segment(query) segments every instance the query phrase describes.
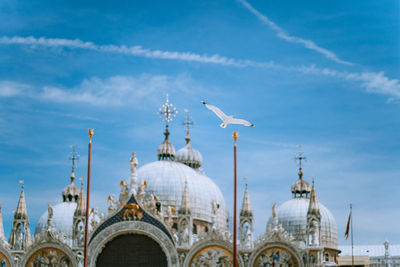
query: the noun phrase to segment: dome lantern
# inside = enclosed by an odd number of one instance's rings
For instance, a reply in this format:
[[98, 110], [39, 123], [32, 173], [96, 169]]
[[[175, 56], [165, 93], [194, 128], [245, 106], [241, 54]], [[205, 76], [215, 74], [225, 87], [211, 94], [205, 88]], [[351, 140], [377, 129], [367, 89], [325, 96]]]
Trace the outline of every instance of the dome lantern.
[[171, 104], [169, 103], [168, 94], [166, 96], [166, 103], [160, 108], [158, 113], [162, 119], [162, 121], [166, 121], [165, 133], [164, 131], [165, 138], [163, 142], [158, 148], [157, 152], [158, 158], [158, 160], [175, 160], [175, 149], [169, 140], [169, 133], [170, 135], [168, 128], [169, 122], [171, 122], [178, 112], [175, 107]]
[[62, 191], [63, 202], [75, 202], [77, 203], [79, 199], [79, 195], [80, 193], [78, 187], [74, 184], [75, 176], [75, 171], [74, 173], [75, 167], [75, 163], [77, 159], [78, 161], [78, 156], [76, 152], [75, 153], [75, 148], [73, 145], [73, 148], [72, 157], [70, 158], [72, 162], [72, 171], [70, 177], [70, 184], [64, 188], [63, 193]]
[[306, 158], [301, 151], [300, 151], [297, 157], [295, 159], [299, 161], [298, 166], [299, 164], [299, 170], [298, 175], [299, 179], [297, 180], [292, 184], [291, 191], [293, 195], [293, 198], [300, 198], [304, 197], [307, 198], [310, 196], [311, 190], [310, 184], [307, 181], [303, 180], [302, 164], [302, 160], [306, 160]]
[[185, 141], [186, 139], [186, 145], [176, 153], [176, 161], [180, 162], [194, 169], [200, 169], [202, 164], [202, 156], [200, 152], [192, 147], [190, 144], [191, 137], [190, 136], [190, 127], [194, 124], [189, 115], [189, 112], [186, 108], [185, 111], [187, 114], [184, 124], [187, 127]]

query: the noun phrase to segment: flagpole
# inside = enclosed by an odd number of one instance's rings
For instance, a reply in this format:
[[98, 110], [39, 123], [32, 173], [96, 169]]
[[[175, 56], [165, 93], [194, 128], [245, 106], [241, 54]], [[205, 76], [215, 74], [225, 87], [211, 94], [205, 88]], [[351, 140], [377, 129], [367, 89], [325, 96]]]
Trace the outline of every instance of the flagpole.
[[354, 267], [354, 251], [353, 236], [353, 225], [352, 220], [353, 222], [352, 211], [352, 204], [350, 204], [351, 222], [350, 220], [351, 228], [351, 240], [352, 256], [352, 267]]
[[237, 217], [237, 167], [237, 147], [236, 143], [238, 136], [239, 136], [237, 132], [233, 132], [232, 136], [234, 140], [234, 214], [233, 235], [233, 267], [237, 267]]
[[88, 166], [87, 185], [87, 196], [86, 203], [85, 222], [85, 229], [84, 248], [84, 267], [87, 267], [88, 241], [88, 231], [89, 211], [90, 189], [90, 184], [91, 164], [91, 147], [92, 143], [93, 129], [89, 129], [88, 132], [89, 136], [88, 155]]

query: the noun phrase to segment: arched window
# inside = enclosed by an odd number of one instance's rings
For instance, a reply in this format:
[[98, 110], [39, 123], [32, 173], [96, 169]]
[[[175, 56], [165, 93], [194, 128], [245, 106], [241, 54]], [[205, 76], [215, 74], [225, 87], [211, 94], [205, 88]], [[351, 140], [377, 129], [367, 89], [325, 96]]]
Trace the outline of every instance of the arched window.
[[325, 261], [328, 262], [329, 262], [329, 255], [327, 252], [325, 255]]

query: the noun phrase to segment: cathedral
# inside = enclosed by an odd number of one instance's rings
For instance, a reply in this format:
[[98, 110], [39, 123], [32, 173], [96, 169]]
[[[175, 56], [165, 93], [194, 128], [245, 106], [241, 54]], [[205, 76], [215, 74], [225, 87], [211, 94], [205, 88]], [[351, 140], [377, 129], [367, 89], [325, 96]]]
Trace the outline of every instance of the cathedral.
[[[172, 119], [173, 107], [167, 101], [161, 110], [166, 119], [164, 139], [157, 149], [157, 160], [143, 165], [139, 164], [140, 155], [133, 153], [130, 159], [130, 177], [120, 183], [120, 196], [108, 196], [108, 209], [104, 214], [95, 208], [91, 209], [89, 219], [88, 256], [88, 266], [194, 266], [233, 266], [233, 236], [228, 227], [228, 212], [225, 199], [219, 188], [202, 168], [202, 154], [192, 146], [188, 127], [185, 147], [176, 151], [169, 139], [169, 123]], [[237, 258], [238, 266], [297, 267], [330, 266], [338, 266], [338, 233], [335, 219], [329, 210], [318, 201], [316, 187], [313, 180], [311, 184], [303, 178], [301, 162], [302, 157], [298, 157], [300, 162], [297, 177], [290, 188], [292, 198], [281, 204], [274, 204], [268, 212], [271, 216], [265, 224], [265, 232], [259, 237], [254, 237], [254, 218], [251, 202], [251, 193], [246, 186], [239, 211], [237, 244], [238, 252]], [[29, 267], [54, 266], [83, 266], [85, 216], [86, 210], [85, 195], [82, 181], [75, 180], [73, 156], [72, 172], [69, 179], [69, 183], [60, 194], [60, 204], [49, 205], [36, 225], [32, 236], [31, 232], [23, 184], [15, 213], [10, 236], [6, 238], [3, 228], [1, 209], [0, 212], [0, 266], [25, 266]]]

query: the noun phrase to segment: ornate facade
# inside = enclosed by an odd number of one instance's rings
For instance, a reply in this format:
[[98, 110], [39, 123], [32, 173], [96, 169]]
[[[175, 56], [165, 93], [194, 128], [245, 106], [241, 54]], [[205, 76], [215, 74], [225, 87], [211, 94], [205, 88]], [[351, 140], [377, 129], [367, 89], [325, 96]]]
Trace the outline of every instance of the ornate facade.
[[[225, 200], [219, 188], [202, 170], [202, 155], [190, 145], [189, 127], [185, 140], [187, 144], [177, 152], [169, 139], [169, 126], [174, 110], [168, 100], [161, 110], [166, 122], [164, 140], [157, 150], [158, 161], [149, 163], [139, 168], [137, 155], [133, 152], [130, 162], [130, 177], [120, 183], [121, 192], [119, 196], [109, 196], [107, 200], [108, 208], [106, 214], [95, 209], [91, 209], [89, 221], [88, 266], [233, 266], [232, 236], [227, 226], [227, 212]], [[336, 222], [328, 209], [318, 202], [314, 182], [311, 187], [303, 178], [302, 170], [300, 165], [298, 180], [292, 185], [292, 199], [280, 205], [273, 205], [270, 219], [266, 223], [266, 232], [256, 239], [254, 233], [254, 217], [250, 200], [250, 192], [246, 186], [239, 218], [238, 253], [238, 266], [298, 267], [327, 266], [336, 265], [338, 255]], [[62, 192], [62, 203], [53, 206], [49, 204], [47, 210], [40, 218], [32, 238], [29, 228], [29, 220], [26, 208], [24, 188], [22, 188], [9, 241], [5, 239], [0, 208], [0, 266], [82, 266], [83, 255], [85, 212], [85, 200], [82, 185], [80, 190], [76, 185], [73, 165], [69, 184]]]

